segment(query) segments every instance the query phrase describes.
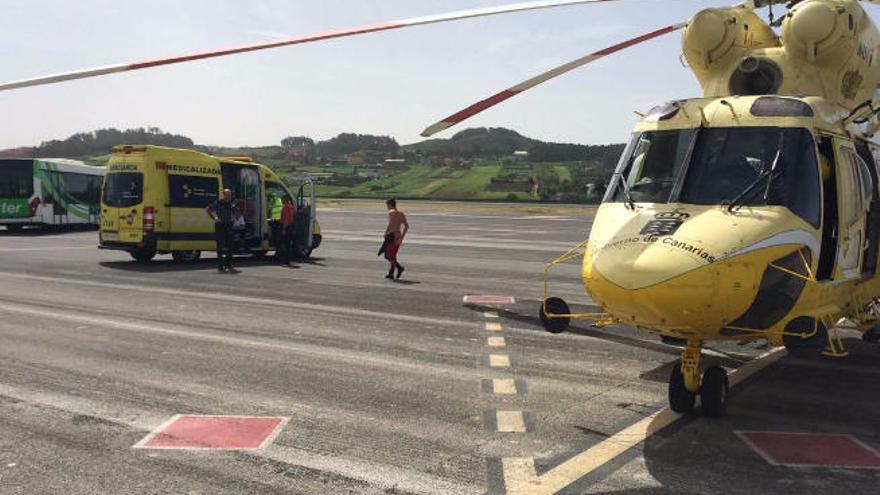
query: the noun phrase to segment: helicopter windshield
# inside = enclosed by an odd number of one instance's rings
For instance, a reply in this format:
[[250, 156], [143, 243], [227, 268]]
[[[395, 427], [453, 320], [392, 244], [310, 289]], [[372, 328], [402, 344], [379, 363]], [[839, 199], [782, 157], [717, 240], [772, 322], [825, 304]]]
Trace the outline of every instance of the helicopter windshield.
[[785, 206], [817, 228], [820, 222], [819, 178], [813, 137], [807, 129], [763, 127], [738, 127], [734, 128], [712, 128], [646, 132], [635, 135], [625, 153], [620, 167], [611, 182], [606, 201], [617, 202], [628, 201], [620, 181], [625, 179], [632, 202], [668, 203], [672, 202], [701, 205], [756, 206], [776, 205]]

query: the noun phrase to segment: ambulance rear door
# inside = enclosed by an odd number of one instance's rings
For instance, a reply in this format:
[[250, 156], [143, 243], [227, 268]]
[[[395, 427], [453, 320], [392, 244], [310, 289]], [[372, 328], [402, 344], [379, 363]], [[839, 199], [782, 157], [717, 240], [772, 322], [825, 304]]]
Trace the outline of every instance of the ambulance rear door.
[[198, 174], [188, 174], [185, 167], [170, 165], [167, 177], [169, 196], [169, 202], [167, 206], [169, 210], [170, 226], [167, 237], [171, 242], [171, 250], [178, 251], [201, 250], [207, 251], [216, 249], [214, 228], [214, 222], [205, 209], [219, 198], [220, 190], [220, 175]]

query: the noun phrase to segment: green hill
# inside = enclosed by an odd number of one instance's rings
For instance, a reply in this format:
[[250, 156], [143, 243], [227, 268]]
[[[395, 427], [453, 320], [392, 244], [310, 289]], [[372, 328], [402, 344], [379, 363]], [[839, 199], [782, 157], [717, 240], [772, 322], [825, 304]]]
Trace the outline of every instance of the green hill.
[[324, 141], [317, 141], [305, 136], [286, 137], [277, 145], [251, 147], [232, 147], [197, 145], [189, 137], [167, 133], [151, 127], [125, 130], [107, 129], [75, 134], [66, 139], [43, 142], [39, 146], [14, 150], [35, 157], [58, 157], [79, 159], [92, 164], [106, 163], [111, 147], [123, 144], [145, 144], [194, 149], [218, 156], [247, 156], [272, 168], [292, 184], [300, 174], [311, 174], [318, 185], [319, 194], [325, 197], [398, 198], [491, 201], [531, 201], [581, 203], [597, 203], [623, 149], [623, 144], [594, 146], [540, 141], [503, 128], [475, 128], [464, 130], [447, 139], [433, 139], [401, 146], [392, 137], [345, 133]]

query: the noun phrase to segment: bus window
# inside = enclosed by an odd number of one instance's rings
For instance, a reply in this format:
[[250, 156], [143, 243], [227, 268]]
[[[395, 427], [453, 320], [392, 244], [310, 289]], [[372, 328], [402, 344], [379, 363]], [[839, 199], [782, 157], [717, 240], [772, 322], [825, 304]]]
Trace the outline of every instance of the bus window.
[[52, 172], [58, 175], [56, 184], [61, 185], [64, 191], [80, 203], [84, 204], [88, 204], [92, 203], [90, 183], [92, 179], [92, 176], [67, 172]]
[[10, 160], [8, 161], [0, 160], [0, 198], [13, 199], [26, 199], [33, 195], [34, 191], [34, 187], [33, 166], [30, 161]]
[[106, 205], [112, 207], [128, 207], [137, 205], [141, 203], [143, 198], [143, 174], [139, 173], [120, 172], [108, 174], [106, 180], [103, 193], [103, 200]]

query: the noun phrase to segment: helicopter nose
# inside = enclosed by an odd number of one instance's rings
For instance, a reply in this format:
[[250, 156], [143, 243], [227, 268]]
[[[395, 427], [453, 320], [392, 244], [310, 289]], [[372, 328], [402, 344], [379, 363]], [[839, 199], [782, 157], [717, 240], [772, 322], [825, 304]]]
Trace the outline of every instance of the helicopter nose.
[[583, 277], [588, 290], [596, 302], [621, 321], [632, 325], [662, 330], [671, 330], [684, 334], [705, 332], [711, 329], [718, 331], [747, 310], [755, 298], [760, 282], [761, 267], [767, 265], [751, 259], [718, 262], [714, 254], [693, 245], [665, 245], [660, 242], [647, 246], [636, 245], [606, 248], [585, 258]]

